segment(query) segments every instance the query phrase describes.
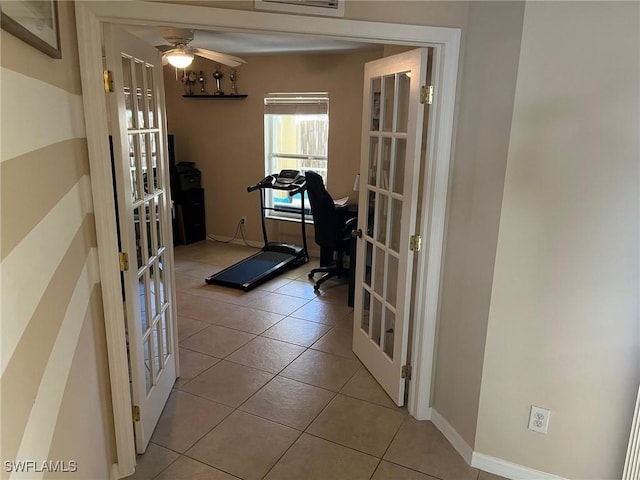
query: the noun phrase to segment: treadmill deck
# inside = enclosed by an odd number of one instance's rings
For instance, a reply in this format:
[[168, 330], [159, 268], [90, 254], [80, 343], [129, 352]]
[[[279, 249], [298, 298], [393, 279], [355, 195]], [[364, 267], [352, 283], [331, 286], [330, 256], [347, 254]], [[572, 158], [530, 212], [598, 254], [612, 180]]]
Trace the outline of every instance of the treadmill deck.
[[283, 271], [296, 267], [306, 262], [306, 258], [285, 253], [263, 250], [243, 260], [212, 275], [205, 280], [207, 284], [213, 284], [242, 289], [248, 291], [274, 277]]

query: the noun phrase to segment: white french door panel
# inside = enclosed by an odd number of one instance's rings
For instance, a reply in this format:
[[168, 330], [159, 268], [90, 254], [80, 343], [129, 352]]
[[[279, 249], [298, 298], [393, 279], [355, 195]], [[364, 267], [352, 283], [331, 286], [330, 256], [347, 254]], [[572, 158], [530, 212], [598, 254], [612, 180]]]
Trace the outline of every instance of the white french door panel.
[[398, 406], [404, 405], [405, 381], [402, 377], [402, 368], [407, 362], [409, 321], [412, 277], [413, 253], [409, 248], [411, 235], [415, 235], [424, 109], [420, 96], [427, 74], [428, 48], [420, 48], [365, 64], [358, 231], [353, 336], [353, 350], [363, 363]]
[[118, 220], [121, 248], [128, 256], [128, 268], [123, 273], [124, 295], [131, 381], [131, 391], [134, 408], [134, 427], [137, 453], [144, 452], [176, 379], [177, 369], [177, 330], [174, 282], [173, 255], [165, 106], [161, 55], [155, 48], [111, 24], [105, 24], [104, 33], [107, 70], [112, 71], [114, 91], [107, 94], [110, 108], [110, 123], [113, 141]]

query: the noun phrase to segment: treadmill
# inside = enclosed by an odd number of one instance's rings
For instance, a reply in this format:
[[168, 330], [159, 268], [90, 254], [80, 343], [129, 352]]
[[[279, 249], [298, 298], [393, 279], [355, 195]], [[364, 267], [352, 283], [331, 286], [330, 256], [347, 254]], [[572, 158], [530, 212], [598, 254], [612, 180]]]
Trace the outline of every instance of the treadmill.
[[[264, 246], [261, 251], [204, 279], [207, 284], [224, 286], [248, 291], [278, 275], [283, 272], [307, 263], [309, 259], [307, 248], [305, 214], [304, 195], [306, 188], [306, 178], [296, 170], [283, 170], [279, 173], [267, 176], [258, 183], [247, 188], [248, 192], [259, 190], [260, 194], [261, 218]], [[302, 246], [292, 244], [272, 242], [268, 241], [265, 218], [267, 210], [299, 213], [301, 217]], [[288, 192], [290, 197], [301, 193], [301, 205], [299, 209], [295, 207], [265, 206], [266, 189], [284, 190]]]

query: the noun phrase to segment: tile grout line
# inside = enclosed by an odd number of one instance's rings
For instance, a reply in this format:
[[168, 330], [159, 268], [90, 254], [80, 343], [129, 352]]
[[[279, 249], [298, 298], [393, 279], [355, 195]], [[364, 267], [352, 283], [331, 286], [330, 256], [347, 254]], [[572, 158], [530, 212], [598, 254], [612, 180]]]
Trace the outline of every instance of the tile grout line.
[[[208, 326], [184, 339], [190, 338], [212, 325], [216, 325], [221, 327], [255, 335], [252, 339], [237, 348], [224, 357], [220, 358], [209, 354], [190, 349], [186, 347], [179, 346], [179, 348], [205, 355], [218, 360], [215, 364], [207, 368], [191, 379], [184, 384], [174, 388], [179, 391], [228, 407], [232, 408], [231, 412], [223, 417], [219, 422], [189, 446], [184, 453], [176, 452], [179, 456], [169, 465], [162, 470], [164, 471], [167, 469], [181, 457], [185, 457], [206, 465], [210, 465], [188, 456], [186, 452], [214, 430], [230, 416], [237, 412], [248, 414], [275, 424], [281, 425], [299, 432], [296, 438], [280, 457], [279, 457], [262, 478], [267, 475], [280, 461], [304, 433], [315, 437], [320, 438], [307, 432], [307, 430], [313, 423], [326, 409], [331, 402], [339, 395], [344, 395], [344, 396], [368, 403], [376, 404], [340, 393], [347, 383], [352, 380], [361, 368], [363, 368], [361, 363], [354, 373], [342, 384], [338, 391], [334, 391], [295, 379], [290, 378], [280, 374], [290, 365], [302, 355], [309, 350], [320, 352], [338, 358], [345, 359], [346, 357], [329, 352], [313, 349], [312, 346], [325, 336], [334, 331], [339, 325], [336, 323], [330, 324], [302, 318], [293, 317], [292, 315], [297, 311], [317, 299], [317, 297], [312, 299], [303, 298], [306, 302], [298, 308], [258, 334], [218, 324], [206, 322]], [[240, 410], [240, 408], [272, 382], [277, 377], [286, 378], [286, 379], [321, 389], [332, 394], [331, 398], [323, 408], [313, 418], [302, 431], [256, 414]], [[196, 379], [217, 365], [223, 360], [232, 363], [244, 366], [248, 368], [274, 375], [269, 380], [250, 396], [239, 405], [234, 407], [217, 402], [206, 397], [203, 397], [194, 393], [184, 391], [180, 388]], [[304, 349], [276, 373], [263, 370], [254, 366], [241, 364], [228, 359], [230, 356], [255, 340], [258, 336], [269, 339], [301, 347]], [[263, 334], [268, 330], [287, 318], [292, 318], [298, 320], [310, 322], [328, 326], [330, 328], [308, 346], [269, 337]], [[214, 302], [222, 302], [242, 308], [253, 308], [243, 304], [239, 304], [231, 302], [226, 299], [218, 299], [203, 295], [197, 295], [192, 292], [187, 291], [183, 291], [183, 293], [201, 298], [205, 298]], [[326, 439], [321, 439], [323, 440], [358, 452], [360, 451]], [[281, 313], [268, 311], [255, 308], [259, 311], [281, 315]], [[277, 293], [280, 295], [286, 295], [280, 292], [272, 291], [268, 291], [267, 295]], [[333, 302], [318, 300], [318, 302], [331, 305]], [[374, 470], [374, 474], [377, 469], [382, 459], [378, 459], [378, 463]], [[286, 285], [296, 280], [301, 277], [297, 277], [289, 281]], [[198, 321], [202, 320], [190, 317], [185, 317]], [[376, 457], [365, 452], [359, 452], [370, 456]], [[212, 465], [210, 466], [221, 471], [218, 467]], [[287, 295], [295, 298], [302, 298], [297, 296]], [[161, 471], [156, 477], [162, 473]], [[230, 472], [225, 472], [232, 475]], [[175, 450], [167, 449], [173, 451]]]

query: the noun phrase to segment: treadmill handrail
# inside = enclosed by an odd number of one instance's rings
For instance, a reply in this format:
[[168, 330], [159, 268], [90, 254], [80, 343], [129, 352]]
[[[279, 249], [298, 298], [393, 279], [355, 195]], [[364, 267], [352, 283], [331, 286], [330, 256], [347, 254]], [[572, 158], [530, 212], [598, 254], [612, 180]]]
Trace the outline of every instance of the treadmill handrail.
[[276, 179], [276, 175], [269, 175], [261, 180], [261, 181], [254, 185], [247, 187], [247, 192], [251, 192], [259, 189], [270, 188], [271, 188]]
[[247, 187], [247, 192], [251, 192], [260, 189], [260, 190], [269, 189], [284, 190], [288, 191], [290, 196], [292, 196], [302, 192], [306, 189], [306, 179], [302, 176], [294, 182], [290, 183], [281, 183], [277, 181], [278, 177], [274, 174], [266, 177], [256, 184]]

